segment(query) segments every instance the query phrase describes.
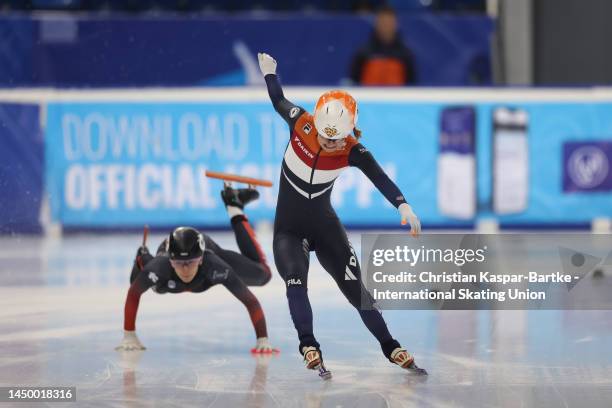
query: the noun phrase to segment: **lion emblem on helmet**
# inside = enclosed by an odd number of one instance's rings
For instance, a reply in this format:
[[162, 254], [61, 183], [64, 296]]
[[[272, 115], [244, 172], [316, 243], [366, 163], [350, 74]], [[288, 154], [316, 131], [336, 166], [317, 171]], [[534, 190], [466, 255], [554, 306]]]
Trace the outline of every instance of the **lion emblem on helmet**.
[[323, 131], [329, 138], [332, 138], [338, 135], [338, 132], [336, 128], [331, 127], [327, 126], [329, 127], [325, 127]]

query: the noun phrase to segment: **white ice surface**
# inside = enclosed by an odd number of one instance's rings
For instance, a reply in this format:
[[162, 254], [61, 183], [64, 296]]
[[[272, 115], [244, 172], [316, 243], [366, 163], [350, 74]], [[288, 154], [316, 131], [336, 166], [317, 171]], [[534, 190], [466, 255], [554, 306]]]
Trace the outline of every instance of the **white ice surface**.
[[[122, 338], [123, 306], [132, 259], [140, 240], [137, 235], [80, 235], [61, 239], [3, 238], [0, 242], [0, 386], [77, 386], [77, 406], [248, 407], [460, 407], [466, 406], [537, 407], [612, 407], [612, 312], [599, 311], [384, 311], [390, 330], [430, 373], [428, 378], [413, 377], [384, 359], [378, 345], [313, 255], [309, 280], [309, 291], [315, 318], [315, 333], [322, 346], [328, 368], [333, 371], [333, 380], [325, 382], [304, 368], [297, 352], [297, 337], [289, 315], [282, 281], [274, 270], [274, 278], [266, 287], [253, 289], [265, 311], [271, 342], [282, 351], [277, 357], [257, 359], [249, 355], [255, 339], [248, 315], [241, 304], [221, 287], [201, 294], [159, 295], [148, 291], [141, 299], [136, 331], [148, 350], [138, 353], [118, 353], [113, 350]], [[230, 233], [212, 233], [223, 247], [237, 248]], [[272, 264], [271, 236], [258, 237]], [[150, 246], [156, 245], [162, 237], [153, 235]], [[359, 236], [352, 233], [352, 240], [358, 248]], [[74, 404], [47, 404], [54, 407]]]

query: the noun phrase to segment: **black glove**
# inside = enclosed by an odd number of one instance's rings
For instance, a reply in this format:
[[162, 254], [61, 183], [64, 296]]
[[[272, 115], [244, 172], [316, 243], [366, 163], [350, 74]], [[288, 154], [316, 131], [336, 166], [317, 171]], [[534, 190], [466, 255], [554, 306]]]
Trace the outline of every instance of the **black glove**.
[[145, 246], [140, 246], [137, 251], [136, 257], [142, 257], [145, 255], [150, 255], [149, 249]]
[[151, 257], [150, 253], [147, 247], [145, 246], [140, 246], [137, 251], [136, 258], [136, 263], [138, 266], [141, 271], [146, 263], [145, 259], [149, 257]]

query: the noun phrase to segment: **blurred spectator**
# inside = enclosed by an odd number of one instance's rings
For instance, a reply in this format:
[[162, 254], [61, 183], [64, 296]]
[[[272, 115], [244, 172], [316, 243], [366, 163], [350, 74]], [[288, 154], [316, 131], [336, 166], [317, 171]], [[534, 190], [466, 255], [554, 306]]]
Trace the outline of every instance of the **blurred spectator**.
[[377, 12], [375, 26], [369, 41], [358, 50], [352, 61], [350, 76], [354, 84], [367, 85], [406, 85], [415, 84], [417, 77], [414, 65], [414, 59], [411, 51], [403, 42], [397, 28], [397, 17], [393, 8], [385, 6]]

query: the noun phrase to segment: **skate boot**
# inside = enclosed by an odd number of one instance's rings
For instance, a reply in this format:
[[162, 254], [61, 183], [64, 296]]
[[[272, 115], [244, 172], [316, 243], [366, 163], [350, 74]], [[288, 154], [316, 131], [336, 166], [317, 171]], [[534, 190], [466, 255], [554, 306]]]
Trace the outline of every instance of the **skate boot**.
[[232, 185], [226, 184], [224, 188], [221, 192], [221, 196], [223, 201], [226, 206], [236, 207], [242, 210], [248, 203], [255, 200], [259, 198], [259, 192], [252, 188], [235, 189], [230, 186]]
[[314, 347], [310, 346], [308, 347], [303, 347], [302, 352], [304, 359], [305, 364], [307, 369], [315, 369], [321, 362], [321, 355], [319, 350]]
[[426, 370], [418, 367], [414, 362], [414, 357], [409, 354], [406, 350], [398, 347], [399, 348], [394, 349], [390, 356], [391, 361], [396, 364], [402, 368], [409, 370], [415, 374], [422, 375], [428, 375]]
[[330, 379], [332, 375], [330, 371], [326, 369], [323, 363], [322, 355], [319, 349], [311, 346], [301, 348], [304, 359], [304, 362], [307, 369], [315, 370], [319, 370], [319, 376], [325, 380]]

